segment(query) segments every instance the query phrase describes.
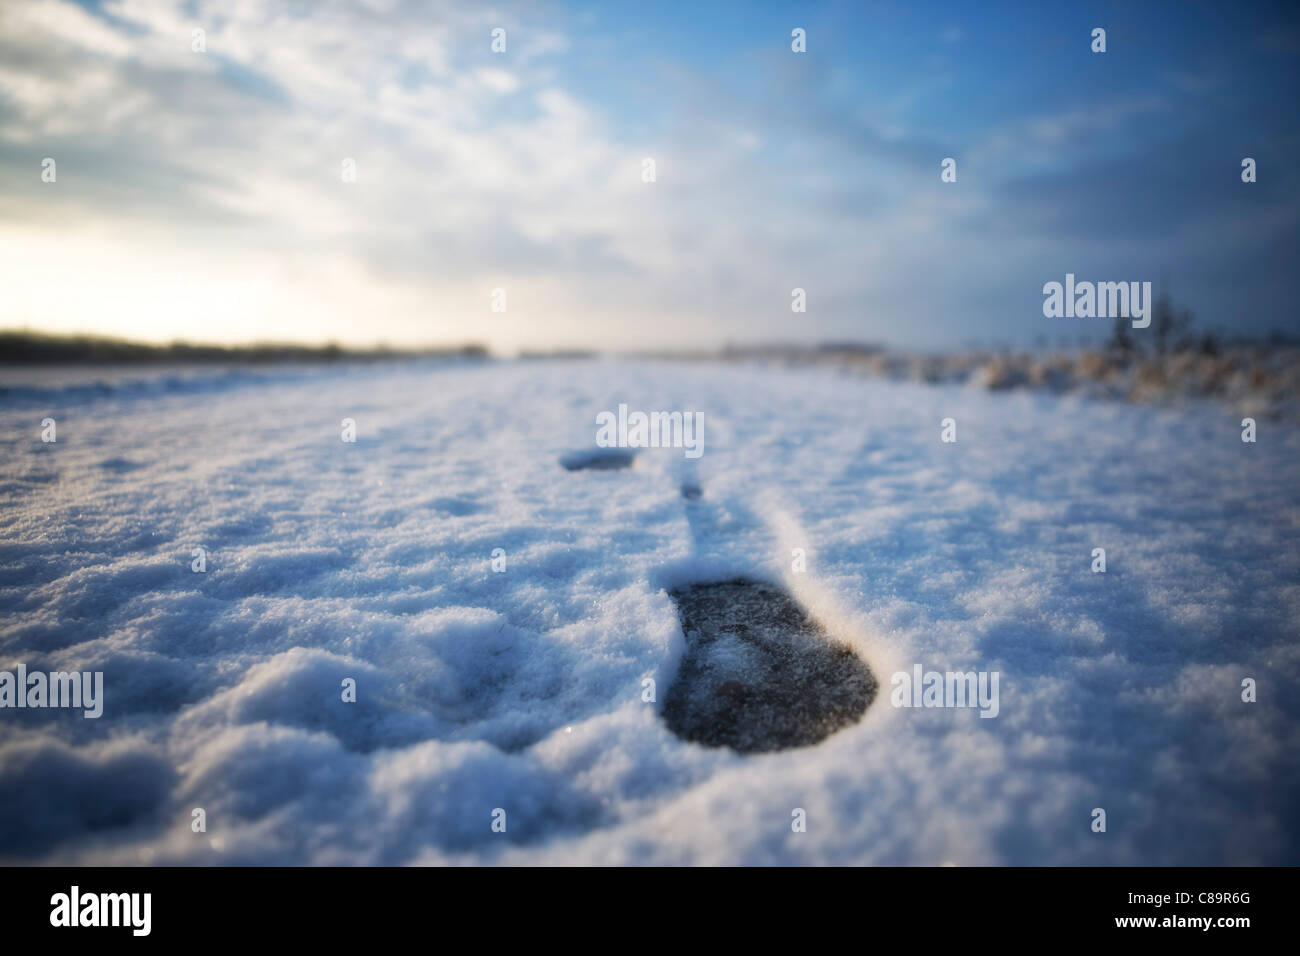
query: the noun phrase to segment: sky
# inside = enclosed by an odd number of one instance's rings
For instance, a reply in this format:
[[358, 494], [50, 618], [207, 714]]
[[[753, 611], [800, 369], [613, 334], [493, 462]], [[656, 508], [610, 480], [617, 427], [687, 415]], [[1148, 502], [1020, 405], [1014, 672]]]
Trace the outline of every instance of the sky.
[[[1044, 317], [1042, 285], [1073, 273], [1082, 281], [1151, 281], [1195, 313], [1197, 326], [1241, 335], [1300, 331], [1292, 286], [1300, 245], [1300, 131], [1295, 120], [1300, 10], [1291, 4], [617, 3], [436, 4], [381, 0], [345, 3], [4, 0], [0, 15], [0, 327], [207, 342], [279, 341], [417, 345], [481, 342], [495, 348], [699, 349], [731, 342], [859, 341], [930, 350], [1104, 339], [1108, 320]], [[1242, 158], [1256, 159], [1257, 182], [1241, 182]], [[1106, 29], [1106, 52], [1091, 51], [1093, 28]], [[941, 161], [956, 160], [956, 182], [941, 182]], [[805, 289], [807, 312], [792, 312], [792, 289]], [[806, 53], [791, 50], [793, 29], [806, 31]], [[492, 51], [495, 28], [505, 30], [505, 51]]]

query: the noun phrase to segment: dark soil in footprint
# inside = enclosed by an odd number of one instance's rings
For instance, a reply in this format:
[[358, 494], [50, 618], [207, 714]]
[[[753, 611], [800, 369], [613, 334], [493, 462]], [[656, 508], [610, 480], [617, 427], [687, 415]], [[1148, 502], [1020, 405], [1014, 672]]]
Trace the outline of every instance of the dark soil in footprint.
[[635, 460], [636, 452], [631, 450], [616, 448], [602, 448], [568, 453], [560, 457], [560, 463], [567, 471], [592, 470], [614, 470], [630, 467]]
[[670, 592], [677, 604], [687, 647], [676, 681], [664, 701], [663, 716], [671, 730], [684, 739], [710, 746], [727, 746], [744, 754], [814, 745], [836, 731], [859, 720], [875, 697], [878, 683], [864, 662], [850, 648], [831, 641], [824, 630], [784, 590], [769, 584], [739, 579], [721, 583], [695, 585]]

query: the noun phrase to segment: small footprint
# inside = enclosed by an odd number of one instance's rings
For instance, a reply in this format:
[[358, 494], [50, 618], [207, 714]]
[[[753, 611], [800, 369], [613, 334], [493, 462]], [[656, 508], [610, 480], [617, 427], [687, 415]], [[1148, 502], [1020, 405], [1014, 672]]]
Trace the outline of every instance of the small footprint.
[[613, 470], [627, 468], [634, 463], [636, 452], [632, 450], [619, 448], [602, 448], [571, 452], [561, 456], [559, 462], [567, 471], [592, 470]]
[[662, 714], [670, 730], [684, 739], [708, 746], [726, 746], [744, 754], [814, 745], [840, 729], [858, 721], [875, 698], [878, 683], [868, 667], [849, 647], [833, 642], [826, 633], [783, 589], [771, 584], [740, 578], [719, 583], [693, 585], [669, 592], [677, 605], [687, 648], [676, 679], [665, 698]]
[[120, 457], [115, 457], [99, 461], [98, 466], [103, 470], [120, 474], [126, 473], [137, 470], [146, 466], [141, 463]]

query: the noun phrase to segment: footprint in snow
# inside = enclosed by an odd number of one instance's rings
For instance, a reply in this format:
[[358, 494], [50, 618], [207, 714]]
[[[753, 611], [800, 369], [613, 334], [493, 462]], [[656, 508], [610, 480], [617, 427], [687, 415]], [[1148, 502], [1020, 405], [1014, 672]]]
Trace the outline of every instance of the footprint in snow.
[[[718, 583], [690, 585], [670, 592], [677, 606], [688, 648], [661, 710], [667, 725], [680, 738], [710, 746], [726, 746], [745, 754], [814, 745], [838, 730], [859, 720], [876, 695], [877, 683], [868, 666], [848, 647], [836, 642], [780, 587], [743, 578]], [[681, 497], [693, 503], [686, 511], [697, 546], [725, 544], [733, 525], [744, 527], [749, 523], [741, 508], [702, 509], [703, 488], [692, 462], [685, 464], [679, 485]], [[621, 469], [633, 465], [636, 451], [614, 448], [572, 452], [559, 459], [568, 471]]]
[[559, 462], [567, 471], [592, 470], [613, 470], [627, 468], [634, 463], [636, 451], [622, 448], [598, 448], [571, 452], [561, 456]]
[[669, 592], [677, 605], [687, 648], [677, 676], [665, 699], [662, 714], [669, 728], [681, 738], [708, 746], [726, 746], [745, 754], [813, 745], [860, 719], [877, 694], [877, 683], [868, 666], [848, 647], [831, 640], [823, 629], [779, 586], [741, 578], [718, 583], [692, 585]]

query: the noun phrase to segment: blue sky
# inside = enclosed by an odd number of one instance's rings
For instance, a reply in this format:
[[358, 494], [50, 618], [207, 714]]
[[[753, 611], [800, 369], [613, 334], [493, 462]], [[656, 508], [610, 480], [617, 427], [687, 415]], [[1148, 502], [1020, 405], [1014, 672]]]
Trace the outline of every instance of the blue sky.
[[[498, 347], [698, 348], [730, 341], [851, 339], [930, 349], [1104, 338], [1107, 322], [1044, 318], [1041, 287], [1072, 272], [1084, 280], [1152, 280], [1196, 313], [1198, 325], [1233, 332], [1299, 331], [1290, 280], [1300, 247], [1296, 107], [1300, 20], [1292, 4], [727, 3], [442, 5], [383, 0], [332, 4], [15, 0], [0, 7], [0, 251], [11, 275], [0, 290], [0, 325], [157, 338], [421, 343], [478, 340]], [[1244, 156], [1257, 159], [1258, 183], [1240, 182]], [[792, 288], [807, 290], [808, 313], [790, 312]], [[792, 28], [807, 30], [807, 53], [790, 51]], [[1092, 28], [1107, 29], [1107, 52], [1090, 51]], [[944, 157], [957, 159], [957, 182], [939, 181]], [[490, 50], [492, 28], [506, 29], [506, 52]], [[57, 160], [57, 181], [40, 181], [44, 158]], [[491, 312], [493, 289], [506, 290], [506, 312]], [[656, 182], [641, 181], [644, 158], [655, 159]], [[343, 160], [355, 161], [356, 182], [342, 182]], [[193, 30], [204, 29], [204, 51], [192, 50]]]

